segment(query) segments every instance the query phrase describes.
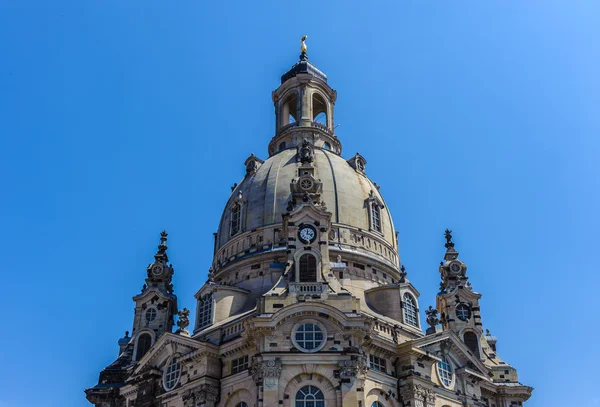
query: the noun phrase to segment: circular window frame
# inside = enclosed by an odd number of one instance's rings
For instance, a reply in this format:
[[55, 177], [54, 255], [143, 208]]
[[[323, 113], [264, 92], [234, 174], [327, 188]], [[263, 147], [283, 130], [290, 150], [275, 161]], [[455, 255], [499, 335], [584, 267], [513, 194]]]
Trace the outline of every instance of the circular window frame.
[[[458, 319], [464, 322], [469, 321], [472, 317], [472, 310], [470, 306], [468, 304], [461, 302], [455, 306], [455, 314]], [[459, 315], [459, 307], [460, 309], [464, 309], [467, 311], [468, 315], [465, 319]]]
[[[324, 325], [320, 322], [316, 320], [311, 319], [307, 319], [302, 321], [295, 324], [292, 330], [291, 339], [294, 346], [299, 350], [304, 353], [315, 353], [319, 351], [324, 348], [327, 342], [327, 331]], [[312, 349], [305, 349], [299, 345], [296, 339], [296, 333], [300, 327], [307, 324], [312, 324], [318, 327], [322, 331], [323, 335], [323, 339], [320, 345]]]
[[435, 363], [436, 374], [441, 385], [445, 388], [451, 390], [454, 388], [456, 379], [456, 375], [454, 366], [448, 355], [442, 355], [442, 356], [445, 361], [445, 363], [449, 365], [451, 370], [452, 376], [452, 378], [450, 384], [448, 385], [445, 384], [443, 379], [440, 374], [440, 368], [438, 364], [439, 362]]
[[[145, 310], [144, 315], [144, 319], [146, 322], [148, 324], [153, 322], [157, 319], [158, 315], [158, 311], [156, 307], [149, 307]], [[148, 319], [148, 314], [150, 311], [154, 311], [154, 318], [150, 319], [149, 317]]]
[[167, 378], [167, 374], [168, 370], [171, 365], [174, 358], [179, 358], [180, 354], [177, 354], [170, 356], [165, 365], [165, 367], [163, 373], [162, 382], [164, 390], [167, 392], [171, 391], [175, 389], [179, 383], [181, 379], [182, 367], [180, 359], [175, 362], [179, 364], [179, 371], [177, 377], [177, 378], [174, 382], [171, 387], [168, 387], [166, 382]]

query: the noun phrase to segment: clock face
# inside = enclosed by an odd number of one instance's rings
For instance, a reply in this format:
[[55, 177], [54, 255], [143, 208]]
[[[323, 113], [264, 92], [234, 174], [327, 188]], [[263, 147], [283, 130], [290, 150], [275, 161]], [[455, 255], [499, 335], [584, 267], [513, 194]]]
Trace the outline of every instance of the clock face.
[[450, 266], [450, 269], [451, 271], [456, 273], [460, 271], [461, 267], [460, 268], [460, 264], [456, 263], [452, 263]]
[[303, 226], [299, 231], [299, 236], [301, 240], [307, 243], [313, 242], [316, 237], [316, 233], [315, 229], [309, 226]]
[[161, 274], [163, 270], [162, 266], [158, 265], [154, 265], [152, 268], [152, 273], [155, 275], [159, 275]]

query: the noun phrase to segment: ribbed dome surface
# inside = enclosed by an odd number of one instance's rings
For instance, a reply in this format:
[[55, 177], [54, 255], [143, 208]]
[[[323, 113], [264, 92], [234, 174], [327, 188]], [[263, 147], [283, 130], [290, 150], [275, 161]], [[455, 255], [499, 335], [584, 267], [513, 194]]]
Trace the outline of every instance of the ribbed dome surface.
[[[230, 213], [229, 209], [241, 191], [243, 201], [247, 201], [243, 218], [243, 229], [247, 231], [282, 222], [282, 215], [286, 212], [287, 204], [291, 199], [290, 184], [293, 179], [297, 179], [298, 166], [295, 149], [287, 149], [267, 159], [254, 174], [248, 175], [236, 188], [229, 199], [220, 222], [216, 245], [216, 251], [230, 240], [229, 231]], [[332, 213], [332, 223], [347, 225], [369, 231], [369, 215], [366, 202], [371, 192], [383, 203], [383, 199], [377, 189], [368, 178], [351, 167], [345, 159], [329, 151], [315, 148], [314, 155], [315, 178], [323, 183], [322, 199], [326, 204], [327, 210]], [[395, 248], [395, 233], [391, 217], [386, 206], [381, 211], [381, 222], [383, 237], [391, 246]]]

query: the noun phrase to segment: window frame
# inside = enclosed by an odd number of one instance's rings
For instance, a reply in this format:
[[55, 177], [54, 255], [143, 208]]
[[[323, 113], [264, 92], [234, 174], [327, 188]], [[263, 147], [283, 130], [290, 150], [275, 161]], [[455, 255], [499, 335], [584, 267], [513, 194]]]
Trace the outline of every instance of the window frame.
[[371, 225], [373, 230], [377, 232], [382, 233], [381, 213], [381, 209], [378, 204], [372, 202], [371, 207]]
[[[323, 324], [318, 321], [314, 320], [303, 320], [295, 325], [292, 331], [291, 339], [295, 347], [299, 350], [304, 353], [315, 353], [321, 350], [326, 345], [327, 341], [327, 332]], [[304, 339], [298, 339], [297, 336], [299, 331], [304, 334], [309, 334], [313, 334], [313, 338], [319, 331], [321, 335], [321, 339], [320, 343], [316, 344], [316, 339], [309, 339], [304, 335]], [[312, 348], [308, 348], [300, 344], [309, 342], [312, 343], [315, 346]], [[309, 331], [307, 331], [303, 328], [307, 325], [311, 325], [316, 328]], [[299, 330], [302, 328], [302, 331]]]
[[[294, 400], [294, 407], [306, 407], [310, 406], [319, 407], [325, 407], [325, 398], [324, 394], [319, 387], [311, 384], [304, 386], [297, 391]], [[302, 399], [300, 399], [300, 392], [304, 393]], [[312, 397], [307, 399], [307, 396], [312, 396]], [[314, 388], [316, 391], [312, 392]]]
[[385, 374], [387, 374], [387, 360], [384, 358], [371, 354], [369, 356], [369, 366], [372, 370], [381, 372]]
[[[461, 303], [457, 304], [455, 308], [455, 313], [458, 319], [464, 322], [464, 321], [468, 321], [471, 317], [472, 313], [471, 309], [467, 304], [461, 302]], [[462, 318], [460, 314], [463, 314]], [[464, 314], [466, 312], [466, 317]]]
[[436, 371], [438, 378], [440, 382], [445, 388], [450, 389], [454, 388], [455, 376], [454, 369], [452, 364], [447, 355], [441, 355], [441, 361], [436, 363]]
[[[136, 339], [135, 344], [134, 354], [135, 358], [134, 360], [137, 361], [141, 360], [148, 352], [151, 348], [153, 344], [154, 340], [154, 338], [152, 334], [149, 329], [145, 329], [139, 332], [138, 335]], [[141, 338], [145, 335], [146, 335], [151, 338], [148, 346], [146, 350], [141, 354], [139, 354], [140, 352], [140, 342]]]
[[[170, 357], [165, 365], [165, 369], [163, 373], [163, 387], [166, 392], [171, 391], [176, 388], [180, 381], [182, 368], [181, 363], [178, 359], [179, 354], [175, 354]], [[174, 372], [171, 369], [173, 366], [174, 363], [176, 368]], [[175, 378], [169, 377], [171, 375], [176, 375]], [[168, 383], [172, 383], [169, 387]], [[170, 380], [174, 380], [170, 382]]]
[[[304, 253], [298, 258], [298, 282], [305, 282], [309, 283], [318, 282], [318, 259], [314, 254], [307, 252]], [[314, 270], [310, 270], [311, 267], [310, 260], [307, 260], [306, 269], [304, 274], [311, 278], [314, 274], [314, 279], [303, 280], [303, 268], [302, 270], [303, 262], [303, 258], [308, 259], [310, 256], [314, 262]]]
[[230, 217], [230, 238], [241, 232], [241, 226], [242, 208], [241, 203], [237, 202], [232, 205], [231, 210]]
[[212, 292], [199, 297], [201, 298], [198, 301], [197, 308], [196, 329], [200, 329], [209, 326], [213, 323], [214, 315], [214, 296]]
[[246, 355], [239, 358], [233, 359], [231, 362], [231, 374], [235, 374], [248, 370], [249, 366], [249, 359], [248, 355]]
[[[404, 324], [417, 328], [419, 327], [419, 311], [416, 300], [414, 296], [408, 292], [405, 292], [402, 297], [402, 312], [403, 320]], [[415, 324], [411, 323], [411, 319], [414, 319], [414, 323]]]
[[[148, 324], [156, 320], [158, 313], [157, 309], [154, 307], [148, 307], [144, 313], [144, 318], [147, 324]], [[153, 318], [149, 318], [148, 315], [152, 310], [153, 312]]]

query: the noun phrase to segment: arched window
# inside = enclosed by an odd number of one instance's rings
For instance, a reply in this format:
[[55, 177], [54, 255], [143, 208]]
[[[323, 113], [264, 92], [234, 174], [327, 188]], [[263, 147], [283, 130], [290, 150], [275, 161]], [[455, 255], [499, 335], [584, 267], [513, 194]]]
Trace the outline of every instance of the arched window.
[[145, 355], [150, 348], [151, 346], [151, 339], [152, 341], [150, 334], [146, 333], [140, 334], [137, 340], [137, 345], [136, 356], [135, 360], [138, 361]]
[[286, 144], [287, 143], [283, 142], [279, 144], [278, 151], [282, 151], [286, 149]]
[[197, 328], [201, 328], [212, 324], [213, 297], [212, 294], [207, 294], [202, 297], [198, 300], [197, 315]]
[[418, 317], [417, 312], [416, 303], [413, 297], [408, 293], [404, 293], [403, 300], [403, 311], [404, 321], [406, 324], [418, 327]]
[[371, 217], [372, 229], [378, 232], [381, 232], [381, 214], [379, 205], [375, 203], [371, 203]]
[[323, 393], [315, 386], [309, 385], [301, 388], [296, 394], [295, 407], [325, 407], [325, 402]]
[[247, 403], [243, 402], [241, 402], [235, 405], [237, 406], [234, 407], [248, 407]]
[[329, 142], [324, 142], [323, 147], [323, 148], [327, 150], [331, 150], [331, 146]]
[[236, 234], [240, 231], [241, 219], [241, 207], [239, 204], [235, 204], [231, 209], [230, 231], [231, 236], [235, 235]]
[[327, 127], [327, 105], [325, 101], [321, 95], [316, 92], [313, 96], [312, 104], [313, 114], [313, 122], [321, 124]]
[[477, 358], [480, 358], [479, 347], [479, 341], [476, 334], [470, 331], [464, 333], [463, 339], [468, 348], [470, 349]]
[[293, 123], [297, 121], [297, 95], [294, 93], [288, 96], [285, 102], [282, 107], [281, 118], [281, 125], [284, 126]]
[[441, 361], [437, 363], [437, 370], [438, 376], [443, 385], [448, 388], [452, 386], [454, 377], [453, 369], [452, 366], [445, 356], [442, 356]]
[[309, 254], [305, 254], [300, 257], [299, 266], [299, 276], [300, 282], [316, 282], [317, 278], [317, 264], [315, 256]]

